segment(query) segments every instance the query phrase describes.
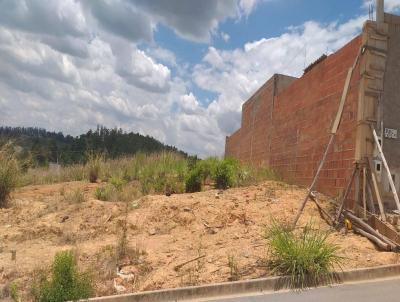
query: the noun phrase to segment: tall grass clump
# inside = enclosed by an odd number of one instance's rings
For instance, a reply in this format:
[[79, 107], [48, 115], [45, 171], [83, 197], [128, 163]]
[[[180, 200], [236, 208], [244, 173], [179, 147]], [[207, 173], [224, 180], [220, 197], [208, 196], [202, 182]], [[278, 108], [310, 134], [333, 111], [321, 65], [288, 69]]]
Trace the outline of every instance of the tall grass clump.
[[34, 281], [32, 292], [35, 302], [53, 302], [76, 301], [80, 299], [87, 299], [93, 294], [93, 282], [89, 274], [85, 272], [83, 273], [78, 271], [75, 257], [72, 251], [63, 251], [56, 254], [49, 277], [45, 274], [40, 274]]
[[200, 170], [199, 169], [195, 169], [191, 171], [188, 176], [185, 183], [185, 192], [188, 193], [200, 192], [202, 189], [202, 182], [203, 178]]
[[265, 180], [280, 180], [279, 176], [272, 170], [267, 167], [261, 166], [241, 165], [237, 176], [237, 181], [236, 185], [239, 187], [249, 186], [251, 185], [255, 185]]
[[207, 181], [212, 180], [215, 174], [216, 170], [217, 167], [220, 161], [218, 158], [214, 157], [210, 157], [203, 160], [197, 162], [195, 167], [199, 172], [200, 173], [202, 178], [203, 184], [206, 184]]
[[97, 182], [97, 180], [100, 176], [101, 168], [104, 161], [104, 156], [101, 154], [96, 153], [92, 151], [87, 153], [87, 160], [86, 164], [88, 171], [88, 177], [90, 182], [93, 183]]
[[57, 183], [64, 182], [77, 181], [81, 181], [87, 178], [87, 172], [85, 166], [77, 164], [76, 165], [66, 166], [62, 166], [58, 169], [47, 167], [29, 168], [26, 172], [21, 175], [19, 183], [20, 186], [33, 185], [39, 185]]
[[273, 272], [284, 276], [288, 276], [288, 281], [283, 285], [293, 288], [303, 288], [316, 286], [322, 284], [328, 284], [335, 280], [336, 276], [332, 271], [336, 268], [340, 268], [343, 258], [338, 255], [339, 250], [338, 246], [327, 241], [328, 233], [313, 229], [311, 224], [308, 224], [301, 233], [297, 233], [278, 223], [274, 222], [271, 227], [267, 230], [266, 235], [270, 249], [270, 256], [267, 262]]
[[214, 176], [215, 185], [217, 189], [226, 189], [235, 186], [236, 184], [238, 172], [240, 166], [239, 163], [235, 160], [229, 159], [226, 159], [219, 161], [216, 166]]
[[10, 196], [11, 192], [14, 190], [18, 183], [19, 174], [20, 174], [18, 162], [11, 144], [9, 143], [0, 148], [0, 208], [6, 207], [8, 203]]
[[68, 202], [68, 203], [79, 204], [83, 203], [87, 200], [86, 199], [84, 192], [81, 188], [77, 188], [75, 189], [74, 189], [65, 193], [64, 194], [64, 200]]
[[137, 170], [137, 178], [141, 185], [141, 190], [143, 194], [156, 193], [166, 193], [167, 190], [171, 193], [181, 193], [185, 191], [185, 181], [188, 171], [188, 163], [185, 158], [177, 154], [170, 152], [165, 152], [158, 154], [154, 154], [147, 156], [143, 159], [142, 166]]

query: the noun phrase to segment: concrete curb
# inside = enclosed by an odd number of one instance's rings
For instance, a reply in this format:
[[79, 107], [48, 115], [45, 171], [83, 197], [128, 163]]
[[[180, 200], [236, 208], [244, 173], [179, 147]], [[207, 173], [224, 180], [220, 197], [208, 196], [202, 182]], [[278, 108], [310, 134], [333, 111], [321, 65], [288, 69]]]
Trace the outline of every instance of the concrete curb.
[[[280, 287], [285, 280], [285, 277], [272, 277], [256, 279], [197, 286], [171, 289], [159, 290], [137, 293], [111, 296], [92, 298], [86, 301], [113, 302], [157, 302], [178, 301], [194, 299], [201, 299], [222, 296], [237, 295], [251, 293], [271, 292]], [[395, 265], [389, 265], [351, 270], [337, 273], [338, 283], [345, 282], [367, 281], [373, 279], [379, 279], [400, 276], [400, 264]]]

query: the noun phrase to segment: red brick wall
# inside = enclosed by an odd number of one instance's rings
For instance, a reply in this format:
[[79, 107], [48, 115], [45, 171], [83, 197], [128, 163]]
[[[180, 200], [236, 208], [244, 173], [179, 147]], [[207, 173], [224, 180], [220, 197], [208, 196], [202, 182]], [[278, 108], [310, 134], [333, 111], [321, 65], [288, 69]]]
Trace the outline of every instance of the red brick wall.
[[[254, 164], [265, 164], [271, 167], [288, 181], [306, 186], [310, 185], [325, 148], [329, 139], [329, 132], [337, 111], [348, 70], [354, 62], [361, 44], [361, 38], [357, 37], [341, 49], [315, 66], [311, 70], [282, 90], [273, 98], [274, 77], [269, 80], [250, 100], [243, 105], [241, 129], [226, 140], [225, 155], [238, 158], [242, 161]], [[351, 175], [355, 149], [357, 105], [360, 74], [358, 67], [354, 72], [340, 127], [332, 149], [329, 155], [316, 189], [332, 196], [336, 195], [346, 186], [346, 181]]]

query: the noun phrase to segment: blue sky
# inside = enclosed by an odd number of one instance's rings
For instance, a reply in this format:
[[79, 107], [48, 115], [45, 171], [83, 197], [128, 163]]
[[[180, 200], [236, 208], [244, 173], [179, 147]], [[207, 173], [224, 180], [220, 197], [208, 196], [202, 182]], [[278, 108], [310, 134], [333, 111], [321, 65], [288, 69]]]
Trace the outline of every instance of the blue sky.
[[[5, 0], [0, 2], [0, 112], [2, 125], [19, 126], [37, 126], [74, 135], [78, 135], [99, 124], [109, 127], [117, 127], [149, 135], [191, 153], [206, 156], [223, 154], [225, 137], [240, 127], [241, 104], [271, 76], [277, 72], [301, 77], [302, 69], [324, 53], [332, 53], [356, 36], [360, 31], [363, 23], [368, 17], [368, 0], [133, 0], [52, 0], [47, 2], [40, 0]], [[400, 0], [386, 0], [386, 11], [399, 12]]]

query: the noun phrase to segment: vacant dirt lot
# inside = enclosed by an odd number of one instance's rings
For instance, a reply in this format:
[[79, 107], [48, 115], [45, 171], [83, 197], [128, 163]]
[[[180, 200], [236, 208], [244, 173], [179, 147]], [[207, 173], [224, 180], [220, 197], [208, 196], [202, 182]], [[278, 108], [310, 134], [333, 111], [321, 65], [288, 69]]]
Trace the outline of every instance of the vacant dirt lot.
[[[25, 293], [29, 292], [33, 272], [39, 268], [49, 267], [57, 250], [76, 249], [80, 267], [91, 270], [96, 282], [96, 295], [116, 294], [117, 290], [129, 292], [226, 281], [239, 278], [244, 279], [270, 275], [263, 263], [268, 251], [263, 234], [272, 219], [290, 223], [306, 190], [273, 181], [259, 185], [220, 192], [213, 190], [199, 193], [165, 196], [148, 196], [129, 203], [127, 208], [126, 203], [98, 201], [94, 197], [94, 191], [100, 184], [76, 182], [20, 188], [14, 195], [12, 208], [0, 210], [0, 284], [8, 284], [14, 280]], [[378, 251], [368, 240], [357, 235], [332, 232], [328, 239], [341, 246], [341, 254], [345, 257], [344, 268], [365, 267], [399, 262], [398, 254]], [[329, 226], [321, 219], [314, 203], [309, 203], [300, 221], [300, 226], [312, 220], [314, 226], [329, 231]], [[128, 250], [126, 256], [116, 259], [126, 218]], [[66, 200], [65, 195], [80, 187], [86, 196], [86, 202], [76, 203]], [[328, 203], [319, 195], [323, 207], [329, 210]], [[11, 250], [16, 250], [16, 260], [11, 260]], [[117, 265], [121, 271], [117, 275]]]

